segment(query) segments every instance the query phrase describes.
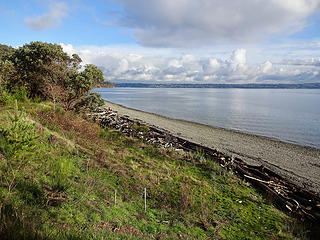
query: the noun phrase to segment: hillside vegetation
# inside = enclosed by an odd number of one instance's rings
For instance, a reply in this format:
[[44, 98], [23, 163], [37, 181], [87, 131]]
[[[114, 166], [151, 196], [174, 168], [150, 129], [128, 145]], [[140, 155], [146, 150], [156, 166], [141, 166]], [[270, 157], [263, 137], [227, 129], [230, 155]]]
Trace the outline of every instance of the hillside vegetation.
[[[94, 84], [103, 80], [100, 70], [91, 65], [78, 70], [80, 60], [77, 56], [67, 57], [59, 46], [37, 42], [26, 45], [14, 51], [14, 56], [0, 62], [0, 78], [1, 82], [0, 95], [0, 233], [1, 239], [307, 239], [307, 231], [299, 222], [281, 212], [267, 202], [264, 196], [248, 184], [206, 157], [200, 152], [187, 152], [161, 149], [101, 126], [85, 118], [82, 112], [102, 104], [98, 95], [87, 96]], [[43, 57], [43, 53], [53, 53], [51, 58]]]
[[[0, 107], [0, 150], [2, 154], [0, 163], [0, 197], [1, 219], [0, 234], [8, 239], [179, 239], [303, 239], [305, 233], [294, 220], [268, 204], [261, 194], [211, 160], [206, 158], [200, 153], [185, 153], [180, 151], [159, 149], [135, 139], [124, 136], [109, 129], [104, 129], [72, 112], [67, 112], [60, 108], [53, 109], [53, 104], [46, 102], [26, 102], [18, 104], [18, 108], [12, 104]], [[144, 208], [144, 188], [146, 188], [147, 198], [146, 212]]]

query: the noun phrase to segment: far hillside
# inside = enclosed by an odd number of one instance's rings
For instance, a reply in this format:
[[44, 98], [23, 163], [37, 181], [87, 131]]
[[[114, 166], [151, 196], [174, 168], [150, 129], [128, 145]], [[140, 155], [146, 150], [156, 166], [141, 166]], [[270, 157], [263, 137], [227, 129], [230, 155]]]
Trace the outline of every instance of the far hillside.
[[192, 83], [178, 84], [172, 83], [164, 84], [142, 83], [137, 83], [131, 82], [129, 83], [115, 83], [115, 87], [125, 87], [148, 88], [226, 88], [259, 89], [320, 89], [320, 82], [314, 83], [289, 84], [259, 84], [255, 83], [247, 84], [196, 84]]

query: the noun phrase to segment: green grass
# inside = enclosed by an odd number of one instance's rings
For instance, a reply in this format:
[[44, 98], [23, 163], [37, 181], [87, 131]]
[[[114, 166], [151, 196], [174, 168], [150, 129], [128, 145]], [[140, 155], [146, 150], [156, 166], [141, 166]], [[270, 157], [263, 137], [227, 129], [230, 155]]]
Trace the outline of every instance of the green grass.
[[[183, 153], [172, 150], [158, 149], [139, 140], [127, 137], [110, 129], [102, 129], [96, 124], [83, 119], [80, 115], [58, 109], [54, 111], [51, 103], [40, 103], [26, 102], [19, 105], [25, 107], [28, 119], [34, 121], [36, 130], [39, 136], [32, 154], [23, 155], [27, 163], [18, 169], [17, 154], [0, 156], [0, 236], [10, 239], [192, 239], [306, 239], [307, 230], [298, 222], [267, 203], [263, 195], [243, 181], [221, 167], [211, 159], [207, 159], [200, 153]], [[13, 104], [0, 107], [0, 125], [4, 126], [9, 124], [6, 117], [6, 110], [13, 111]], [[144, 211], [144, 203], [143, 192], [145, 187], [147, 191], [147, 211]], [[9, 189], [8, 179], [15, 180]], [[117, 200], [115, 205], [115, 190], [117, 194]], [[4, 143], [0, 149], [6, 149]]]

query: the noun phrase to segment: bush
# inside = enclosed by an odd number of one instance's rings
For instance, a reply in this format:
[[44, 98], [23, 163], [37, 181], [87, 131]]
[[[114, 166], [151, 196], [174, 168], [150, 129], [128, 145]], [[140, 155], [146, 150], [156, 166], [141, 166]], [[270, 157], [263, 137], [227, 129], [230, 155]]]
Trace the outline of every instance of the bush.
[[102, 99], [100, 94], [96, 93], [90, 93], [88, 96], [83, 99], [78, 103], [75, 106], [75, 110], [79, 112], [80, 111], [94, 110], [104, 105], [104, 100]]
[[15, 185], [17, 179], [23, 177], [23, 171], [29, 161], [36, 153], [37, 140], [39, 136], [36, 131], [35, 125], [30, 122], [26, 120], [26, 115], [25, 110], [19, 111], [17, 101], [15, 101], [15, 108], [13, 114], [8, 113], [8, 124], [0, 127], [0, 151], [5, 157], [5, 161], [1, 163], [1, 167], [0, 172], [2, 172], [1, 177], [2, 178], [6, 179], [7, 189], [9, 194]]
[[26, 91], [25, 87], [22, 86], [17, 89], [13, 90], [13, 94], [12, 94], [14, 99], [20, 102], [24, 102], [28, 100], [27, 95], [27, 89]]
[[18, 107], [17, 100], [15, 100], [15, 106], [13, 114], [8, 113], [8, 125], [2, 126], [0, 128], [0, 149], [3, 154], [7, 157], [11, 157], [21, 151], [23, 151], [31, 153], [34, 149], [36, 144], [36, 140], [39, 136], [36, 131], [35, 124], [31, 123], [32, 122], [26, 120], [26, 115], [25, 110], [19, 111]]
[[14, 97], [9, 92], [2, 88], [0, 88], [0, 104], [3, 105], [9, 104], [14, 102]]
[[52, 184], [55, 190], [63, 191], [66, 190], [69, 186], [69, 178], [71, 175], [74, 167], [72, 162], [70, 160], [63, 157], [60, 158], [56, 159], [55, 159], [51, 166], [52, 172]]
[[0, 104], [4, 105], [9, 104], [13, 104], [15, 101], [16, 100], [20, 102], [24, 102], [28, 100], [27, 96], [27, 92], [25, 88], [22, 86], [17, 89], [13, 90], [11, 93], [3, 87], [0, 87]]

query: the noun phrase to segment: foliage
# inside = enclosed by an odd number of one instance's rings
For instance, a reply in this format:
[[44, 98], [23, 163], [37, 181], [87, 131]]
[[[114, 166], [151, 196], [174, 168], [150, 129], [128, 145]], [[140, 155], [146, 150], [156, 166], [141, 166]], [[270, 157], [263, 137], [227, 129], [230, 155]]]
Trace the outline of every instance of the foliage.
[[4, 87], [0, 86], [0, 105], [4, 105], [9, 103], [13, 103], [14, 99], [10, 93], [8, 93]]
[[6, 88], [0, 86], [0, 105], [3, 104], [13, 104], [16, 100], [20, 102], [24, 102], [28, 100], [27, 96], [27, 92], [25, 88], [23, 87], [17, 88], [19, 89], [14, 89], [11, 93], [6, 90]]
[[108, 81], [104, 81], [103, 83], [97, 86], [97, 87], [102, 88], [114, 88], [115, 86], [112, 82]]
[[103, 106], [105, 103], [103, 99], [102, 99], [100, 94], [95, 93], [91, 93], [86, 97], [84, 98], [79, 102], [75, 105], [75, 109], [79, 112], [80, 111], [94, 110], [98, 108], [99, 107]]
[[65, 83], [65, 86], [67, 90], [67, 98], [65, 102], [66, 109], [73, 109], [75, 105], [79, 102], [79, 99], [83, 99], [82, 98], [87, 96], [89, 92], [95, 85], [100, 83], [103, 82], [104, 78], [103, 76], [103, 72], [94, 65], [92, 64], [88, 64], [83, 71], [79, 73], [75, 73], [75, 72], [69, 77]]
[[104, 79], [102, 71], [92, 64], [86, 65], [82, 71], [80, 71], [82, 59], [75, 53], [71, 57], [65, 53], [60, 45], [40, 42], [32, 42], [15, 50], [8, 59], [8, 61], [1, 64], [1, 81], [6, 81], [11, 90], [24, 85], [31, 98], [38, 97], [44, 100], [49, 100], [60, 103], [67, 109], [73, 109], [76, 104], [84, 97], [88, 95], [90, 90], [97, 84], [102, 83]]
[[53, 188], [59, 190], [59, 191], [63, 191], [67, 189], [69, 187], [69, 183], [68, 179], [71, 175], [73, 169], [73, 165], [71, 161], [70, 162], [68, 158], [62, 157], [60, 158], [56, 158], [51, 165], [52, 171], [52, 183]]
[[15, 68], [19, 75], [19, 79], [17, 80], [14, 79], [10, 81], [11, 85], [14, 86], [18, 84], [23, 84], [29, 92], [32, 97], [38, 95], [44, 97], [46, 96], [46, 83], [55, 83], [63, 80], [67, 75], [67, 71], [68, 63], [72, 61], [68, 55], [62, 51], [62, 47], [56, 44], [51, 44], [39, 42], [32, 42], [29, 44], [27, 44], [17, 49], [12, 55], [9, 60], [12, 62]]
[[145, 133], [149, 131], [149, 128], [145, 125], [134, 123], [132, 127], [134, 129], [138, 132], [142, 132]]
[[4, 59], [10, 55], [14, 52], [14, 48], [11, 47], [6, 45], [0, 44], [0, 61]]
[[13, 78], [16, 76], [16, 72], [14, 68], [12, 63], [6, 59], [14, 52], [14, 48], [4, 45], [0, 44], [0, 93], [4, 88], [6, 84], [8, 79]]
[[5, 156], [9, 157], [14, 155], [21, 151], [32, 152], [35, 146], [35, 140], [39, 137], [35, 129], [35, 125], [26, 120], [26, 115], [25, 110], [19, 111], [18, 107], [17, 100], [15, 100], [14, 113], [12, 114], [8, 113], [8, 125], [0, 126], [0, 133], [1, 143], [0, 148], [1, 152], [3, 152]]
[[22, 86], [18, 88], [13, 90], [12, 93], [13, 98], [18, 101], [20, 102], [24, 102], [28, 100], [27, 96], [27, 92], [26, 89]]
[[[37, 152], [33, 155], [24, 155], [29, 164], [20, 169], [9, 195], [4, 173], [8, 162], [14, 165], [20, 160], [11, 154], [5, 154], [5, 160], [0, 160], [0, 236], [15, 236], [11, 239], [96, 239], [269, 239], [306, 239], [306, 231], [300, 223], [280, 212], [267, 202], [263, 195], [223, 168], [200, 152], [190, 154], [180, 151], [159, 149], [136, 139], [130, 138], [109, 129], [100, 129], [98, 125], [85, 120], [75, 112], [53, 110], [52, 103], [45, 102], [37, 103], [20, 103], [25, 106], [28, 117], [34, 119], [39, 136], [36, 140], [36, 149], [20, 152]], [[13, 106], [7, 105], [0, 108], [0, 122], [7, 122], [3, 112]], [[147, 211], [144, 210], [143, 188], [147, 188]], [[12, 124], [5, 124], [7, 129]]]
[[7, 161], [4, 162], [0, 165], [1, 169], [0, 173], [2, 172], [1, 176], [5, 181], [5, 185], [7, 188], [7, 193], [5, 199], [10, 197], [9, 193], [10, 194], [16, 183], [17, 178], [23, 177], [23, 170], [35, 154], [35, 148], [37, 144], [36, 140], [37, 140], [39, 136], [36, 131], [35, 125], [26, 120], [26, 114], [24, 110], [20, 111], [19, 112], [18, 107], [17, 100], [15, 100], [14, 113], [12, 114], [8, 113], [8, 124], [0, 127], [0, 151], [5, 157]]
[[9, 83], [14, 82], [18, 82], [19, 80], [16, 69], [15, 68], [12, 62], [11, 62], [7, 60], [4, 61], [0, 60], [0, 85], [5, 86], [9, 85]]

